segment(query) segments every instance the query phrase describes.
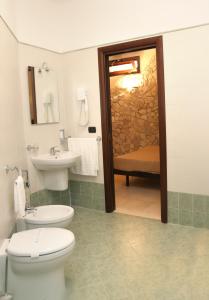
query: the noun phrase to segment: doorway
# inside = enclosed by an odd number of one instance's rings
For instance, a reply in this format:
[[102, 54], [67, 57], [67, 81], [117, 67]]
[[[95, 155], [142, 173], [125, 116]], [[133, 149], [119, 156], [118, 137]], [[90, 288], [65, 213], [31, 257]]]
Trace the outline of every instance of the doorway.
[[[167, 223], [167, 181], [166, 146], [165, 108], [164, 83], [163, 50], [163, 43], [161, 35], [160, 37], [156, 37], [104, 47], [98, 49], [100, 85], [102, 125], [103, 147], [104, 172], [105, 190], [105, 194], [106, 212], [110, 212], [114, 211], [116, 207], [115, 194], [115, 175], [118, 171], [114, 166], [113, 143], [113, 135], [112, 114], [111, 107], [110, 72], [110, 58], [118, 57], [115, 55], [120, 55], [124, 56], [124, 54], [148, 50], [155, 49], [156, 53], [157, 75], [157, 87], [159, 131], [160, 174], [160, 194], [161, 214], [160, 218], [162, 222]], [[134, 172], [121, 174], [119, 169], [119, 175], [126, 175], [126, 185], [128, 185], [129, 177], [128, 175], [133, 176], [140, 175], [140, 177], [147, 177], [147, 172], [140, 172], [140, 174]], [[132, 59], [133, 58], [138, 56], [131, 55]], [[115, 69], [117, 73], [120, 69]], [[153, 178], [156, 177], [154, 173]]]

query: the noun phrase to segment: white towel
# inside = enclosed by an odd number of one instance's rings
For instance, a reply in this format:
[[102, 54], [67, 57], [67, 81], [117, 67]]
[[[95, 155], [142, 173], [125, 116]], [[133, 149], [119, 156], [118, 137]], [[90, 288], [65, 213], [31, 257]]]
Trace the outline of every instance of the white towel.
[[74, 174], [84, 175], [89, 176], [97, 176], [98, 174], [99, 167], [98, 154], [98, 143], [96, 139], [97, 138], [70, 138], [69, 137], [68, 142], [69, 151], [72, 151], [73, 153], [80, 154], [81, 156], [80, 161], [79, 161], [71, 168], [71, 172]]
[[24, 185], [24, 181], [22, 176], [18, 176], [14, 183], [14, 202], [15, 212], [17, 217], [21, 217], [25, 216], [25, 212], [26, 198]]

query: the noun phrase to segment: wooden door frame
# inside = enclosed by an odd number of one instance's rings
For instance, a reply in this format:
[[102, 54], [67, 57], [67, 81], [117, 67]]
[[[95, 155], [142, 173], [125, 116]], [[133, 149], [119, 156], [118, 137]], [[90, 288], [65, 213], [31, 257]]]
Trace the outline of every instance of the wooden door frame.
[[124, 43], [116, 44], [104, 47], [98, 48], [99, 75], [100, 85], [101, 112], [102, 130], [103, 152], [104, 173], [105, 195], [106, 212], [113, 212], [115, 209], [115, 193], [113, 167], [113, 152], [112, 131], [111, 108], [109, 73], [109, 57], [118, 54], [154, 48], [156, 49], [157, 71], [158, 97], [159, 119], [159, 133], [160, 155], [160, 175], [161, 197], [161, 220], [163, 223], [167, 223], [167, 167], [166, 144], [166, 129], [165, 106], [164, 74], [163, 51], [163, 40], [161, 35], [156, 37], [153, 37]]

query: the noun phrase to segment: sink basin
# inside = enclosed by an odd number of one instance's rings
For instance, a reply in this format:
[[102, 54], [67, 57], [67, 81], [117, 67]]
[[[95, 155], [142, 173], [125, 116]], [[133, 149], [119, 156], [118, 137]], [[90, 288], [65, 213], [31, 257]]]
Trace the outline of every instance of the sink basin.
[[68, 188], [68, 168], [71, 168], [74, 164], [80, 160], [80, 155], [75, 154], [75, 153], [68, 151], [64, 152], [60, 152], [55, 155], [45, 154], [41, 154], [37, 156], [31, 157], [31, 160], [34, 166], [43, 173], [43, 179], [45, 188], [49, 190], [60, 191], [67, 190]]
[[31, 158], [32, 162], [37, 169], [44, 171], [58, 169], [69, 168], [73, 166], [80, 158], [80, 155], [75, 154], [69, 151], [65, 151], [67, 152], [62, 152], [55, 155], [45, 154], [41, 154], [37, 156], [35, 156]]

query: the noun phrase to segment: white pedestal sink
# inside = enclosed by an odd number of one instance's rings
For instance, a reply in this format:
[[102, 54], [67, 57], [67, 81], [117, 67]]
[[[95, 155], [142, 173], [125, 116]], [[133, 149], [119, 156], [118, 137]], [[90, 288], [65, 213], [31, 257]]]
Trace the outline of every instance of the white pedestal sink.
[[44, 183], [45, 188], [49, 190], [60, 191], [66, 190], [68, 187], [68, 168], [70, 168], [80, 159], [80, 155], [75, 154], [69, 151], [65, 151], [67, 152], [56, 153], [56, 155], [44, 154], [42, 154], [32, 157], [31, 158], [33, 164], [38, 170], [43, 171]]

